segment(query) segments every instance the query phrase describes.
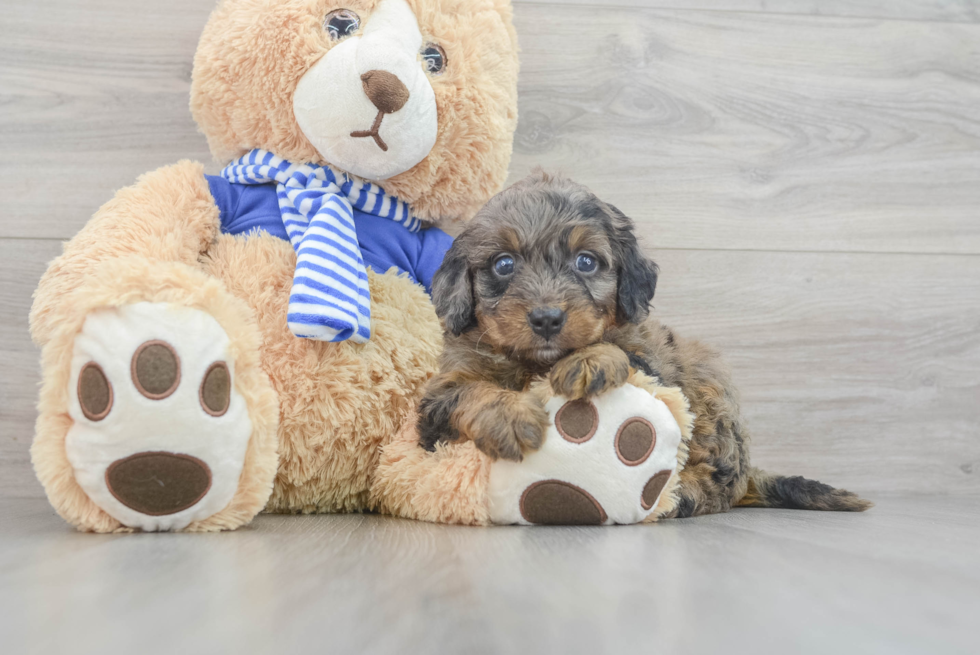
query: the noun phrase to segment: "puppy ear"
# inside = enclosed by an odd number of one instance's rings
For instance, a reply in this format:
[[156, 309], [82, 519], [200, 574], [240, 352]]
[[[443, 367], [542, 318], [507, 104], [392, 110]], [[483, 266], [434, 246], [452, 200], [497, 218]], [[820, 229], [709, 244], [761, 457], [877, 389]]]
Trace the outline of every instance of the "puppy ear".
[[477, 325], [472, 287], [472, 279], [464, 252], [458, 238], [447, 253], [442, 264], [434, 275], [432, 285], [432, 298], [437, 315], [444, 323], [445, 328], [457, 336]]
[[632, 221], [614, 206], [608, 205], [612, 219], [614, 235], [612, 242], [615, 255], [618, 262], [617, 319], [621, 322], [640, 323], [648, 316], [651, 301], [655, 293], [659, 268], [654, 262], [643, 255], [634, 233]]

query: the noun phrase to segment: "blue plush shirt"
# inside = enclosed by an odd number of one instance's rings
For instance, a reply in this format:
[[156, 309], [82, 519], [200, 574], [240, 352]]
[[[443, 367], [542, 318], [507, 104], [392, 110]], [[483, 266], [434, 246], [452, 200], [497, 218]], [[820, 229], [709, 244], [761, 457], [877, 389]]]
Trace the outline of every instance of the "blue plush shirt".
[[[430, 294], [432, 278], [453, 242], [453, 238], [438, 228], [428, 228], [413, 232], [390, 219], [369, 214], [353, 209], [357, 237], [365, 264], [378, 273], [383, 273], [394, 267], [400, 272], [407, 273], [412, 280], [423, 285]], [[207, 175], [207, 181], [220, 213], [221, 232], [234, 235], [248, 233], [258, 229], [284, 240], [288, 239], [279, 208], [275, 184], [249, 185], [231, 183], [223, 177]]]

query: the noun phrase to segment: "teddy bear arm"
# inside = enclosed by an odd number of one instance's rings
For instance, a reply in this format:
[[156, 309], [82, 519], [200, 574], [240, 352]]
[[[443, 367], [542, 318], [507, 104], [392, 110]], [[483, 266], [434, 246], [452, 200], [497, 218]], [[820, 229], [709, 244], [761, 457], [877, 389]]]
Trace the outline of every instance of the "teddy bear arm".
[[118, 191], [114, 197], [97, 211], [82, 230], [64, 246], [63, 253], [52, 262], [42, 277], [36, 291], [30, 317], [32, 338], [40, 347], [47, 343], [56, 327], [72, 317], [75, 305], [66, 301], [67, 295], [73, 293], [91, 276], [100, 274], [101, 266], [108, 261], [126, 257], [185, 264], [198, 269], [198, 260], [218, 234], [220, 227], [219, 211], [211, 195], [201, 164], [188, 160], [142, 175], [135, 184]]

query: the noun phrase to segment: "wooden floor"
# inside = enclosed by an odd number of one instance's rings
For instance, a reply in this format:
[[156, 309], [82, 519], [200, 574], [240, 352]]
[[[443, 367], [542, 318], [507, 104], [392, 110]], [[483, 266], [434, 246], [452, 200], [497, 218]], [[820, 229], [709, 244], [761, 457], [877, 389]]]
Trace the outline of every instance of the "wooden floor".
[[435, 525], [377, 516], [260, 516], [251, 527], [219, 535], [87, 535], [74, 533], [39, 499], [0, 499], [0, 608], [4, 653], [32, 653], [188, 653], [526, 653], [591, 654], [658, 653], [930, 655], [978, 652], [976, 622], [980, 607], [980, 498], [916, 498], [884, 497], [873, 511], [863, 515], [744, 509], [724, 515], [616, 528], [471, 528]]
[[966, 629], [978, 616], [980, 485], [980, 0], [650, 0], [515, 2], [515, 19], [522, 46], [520, 113], [511, 180], [540, 164], [586, 183], [637, 221], [643, 242], [662, 267], [655, 312], [678, 330], [719, 345], [733, 365], [754, 438], [754, 463], [775, 471], [806, 474], [884, 501], [868, 515], [850, 516], [748, 511], [652, 528], [601, 530], [463, 530], [369, 517], [263, 517], [247, 532], [209, 537], [94, 537], [73, 534], [48, 510], [28, 459], [39, 373], [26, 322], [32, 292], [46, 264], [101, 204], [143, 172], [182, 158], [211, 159], [187, 109], [192, 52], [212, 4], [206, 0], [48, 0], [37, 2], [0, 1], [0, 360], [0, 630], [16, 652], [70, 645], [75, 652], [129, 650], [180, 652], [363, 648], [380, 652], [600, 652], [644, 648], [645, 652], [977, 652]]

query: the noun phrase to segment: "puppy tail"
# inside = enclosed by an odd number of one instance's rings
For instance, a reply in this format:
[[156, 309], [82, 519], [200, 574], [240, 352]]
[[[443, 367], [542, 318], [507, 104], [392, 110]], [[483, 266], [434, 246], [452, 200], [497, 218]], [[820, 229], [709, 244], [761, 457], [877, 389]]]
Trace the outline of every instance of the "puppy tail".
[[817, 481], [798, 476], [789, 477], [770, 474], [756, 468], [752, 468], [749, 475], [748, 486], [745, 496], [737, 502], [735, 506], [832, 511], [849, 511], [856, 512], [868, 510], [873, 504], [851, 492], [841, 489], [837, 489]]

